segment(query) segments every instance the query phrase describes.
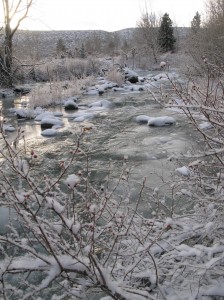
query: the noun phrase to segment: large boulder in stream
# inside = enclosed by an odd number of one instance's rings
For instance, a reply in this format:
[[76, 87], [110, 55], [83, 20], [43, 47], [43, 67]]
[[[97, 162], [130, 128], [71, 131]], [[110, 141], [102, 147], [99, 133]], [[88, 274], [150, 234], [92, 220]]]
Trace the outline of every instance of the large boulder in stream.
[[75, 98], [70, 98], [66, 100], [65, 99], [64, 106], [65, 110], [77, 110], [78, 108], [78, 106], [76, 102], [77, 99]]
[[57, 118], [51, 117], [53, 118], [43, 118], [41, 121], [41, 128], [44, 129], [48, 129], [54, 127], [52, 126], [56, 126], [60, 127], [63, 126], [63, 122], [58, 118]]
[[138, 74], [132, 70], [131, 70], [127, 68], [125, 68], [124, 71], [125, 79], [131, 83], [134, 84], [138, 82], [139, 82]]

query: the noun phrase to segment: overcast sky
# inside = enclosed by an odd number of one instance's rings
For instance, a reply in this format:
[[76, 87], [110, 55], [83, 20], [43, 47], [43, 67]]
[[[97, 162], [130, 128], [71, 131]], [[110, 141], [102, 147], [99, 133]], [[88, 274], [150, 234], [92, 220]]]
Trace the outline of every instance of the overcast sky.
[[169, 14], [174, 23], [180, 26], [190, 26], [190, 22], [197, 11], [202, 14], [204, 9], [204, 0], [36, 0], [30, 12], [30, 17], [27, 21], [23, 23], [22, 28], [31, 30], [35, 29], [44, 30], [76, 30], [99, 29], [109, 31], [114, 31], [130, 27], [136, 27], [136, 23], [139, 19], [146, 6], [148, 11], [152, 11], [160, 15], [164, 14], [166, 12]]

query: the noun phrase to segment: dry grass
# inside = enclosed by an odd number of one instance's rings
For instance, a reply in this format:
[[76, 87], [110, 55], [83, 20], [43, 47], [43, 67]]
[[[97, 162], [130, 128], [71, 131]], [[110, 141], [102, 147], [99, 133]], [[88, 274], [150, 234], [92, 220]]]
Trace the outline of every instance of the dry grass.
[[92, 58], [85, 59], [71, 58], [65, 58], [63, 59], [53, 59], [49, 61], [39, 65], [35, 65], [35, 76], [37, 81], [55, 81], [70, 80], [75, 77], [80, 78], [85, 78], [86, 76], [95, 75], [101, 71], [102, 67], [102, 62], [100, 59]]
[[114, 68], [110, 70], [109, 70], [106, 77], [107, 79], [108, 80], [116, 83], [120, 86], [124, 83], [125, 79], [123, 74], [119, 71]]
[[74, 79], [66, 82], [58, 81], [53, 81], [49, 83], [45, 84], [39, 84], [34, 88], [33, 88], [29, 98], [29, 105], [31, 108], [38, 107], [38, 106], [45, 107], [58, 104], [63, 100], [69, 97], [76, 96], [80, 95], [86, 87], [90, 85], [94, 82], [94, 78], [93, 76], [89, 76], [81, 79], [75, 78]]

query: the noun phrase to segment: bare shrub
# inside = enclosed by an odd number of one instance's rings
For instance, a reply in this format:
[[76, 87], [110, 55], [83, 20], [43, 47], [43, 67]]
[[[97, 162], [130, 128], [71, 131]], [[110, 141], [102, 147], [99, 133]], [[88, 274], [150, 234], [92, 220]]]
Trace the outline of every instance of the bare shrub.
[[87, 76], [94, 75], [98, 74], [101, 69], [101, 61], [93, 58], [86, 59], [70, 58], [66, 58], [62, 59], [55, 59], [48, 62], [44, 64], [41, 64], [35, 67], [35, 76], [38, 81], [44, 81], [55, 80], [60, 81], [65, 80], [69, 80], [75, 77], [79, 78], [83, 78]]
[[90, 77], [81, 78], [83, 79], [74, 78], [68, 81], [51, 81], [50, 83], [46, 84], [39, 84], [34, 87], [31, 92], [29, 96], [29, 106], [33, 108], [33, 107], [37, 107], [39, 106], [44, 107], [61, 103], [61, 101], [69, 97], [76, 96], [80, 95], [86, 87], [87, 86], [91, 85], [94, 81], [95, 80], [93, 76], [88, 76]]
[[110, 70], [109, 71], [106, 76], [106, 77], [108, 80], [116, 83], [120, 86], [124, 83], [125, 79], [123, 74], [118, 70], [114, 68]]

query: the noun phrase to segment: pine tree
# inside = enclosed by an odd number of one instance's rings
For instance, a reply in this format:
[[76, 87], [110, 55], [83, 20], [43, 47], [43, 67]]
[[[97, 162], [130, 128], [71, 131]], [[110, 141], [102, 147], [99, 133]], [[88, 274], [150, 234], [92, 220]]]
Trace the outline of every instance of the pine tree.
[[59, 39], [56, 46], [56, 51], [57, 55], [61, 55], [65, 53], [67, 49], [66, 48], [66, 47], [62, 38], [59, 38]]
[[80, 58], [84, 59], [85, 57], [86, 59], [86, 53], [84, 44], [82, 43], [79, 53]]
[[176, 41], [176, 39], [173, 34], [172, 20], [170, 19], [169, 14], [165, 13], [162, 19], [158, 34], [158, 43], [161, 49], [161, 51], [166, 52], [172, 50], [174, 50], [174, 46]]
[[200, 30], [201, 22], [201, 17], [199, 13], [197, 11], [191, 23], [191, 28], [192, 32], [196, 34]]

